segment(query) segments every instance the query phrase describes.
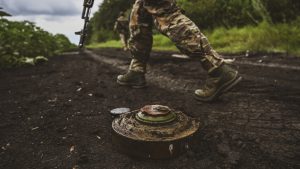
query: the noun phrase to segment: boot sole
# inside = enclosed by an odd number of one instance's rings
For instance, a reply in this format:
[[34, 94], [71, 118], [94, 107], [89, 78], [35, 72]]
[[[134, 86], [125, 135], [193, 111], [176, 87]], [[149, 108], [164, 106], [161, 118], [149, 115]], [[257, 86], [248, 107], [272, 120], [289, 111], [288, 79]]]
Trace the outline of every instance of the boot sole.
[[242, 77], [237, 75], [237, 77], [236, 77], [232, 80], [223, 85], [215, 94], [209, 97], [205, 98], [201, 98], [195, 94], [194, 95], [195, 99], [199, 101], [208, 102], [214, 101], [217, 98], [223, 94], [229, 91], [235, 86], [242, 80]]
[[145, 88], [146, 86], [146, 84], [140, 85], [136, 85], [128, 83], [120, 82], [122, 81], [117, 80], [117, 83], [122, 86], [126, 86], [137, 89]]
[[242, 79], [241, 75], [240, 77], [239, 75], [234, 82], [230, 84], [226, 87], [224, 88], [221, 94], [228, 92], [232, 89], [233, 89], [233, 87], [237, 85]]

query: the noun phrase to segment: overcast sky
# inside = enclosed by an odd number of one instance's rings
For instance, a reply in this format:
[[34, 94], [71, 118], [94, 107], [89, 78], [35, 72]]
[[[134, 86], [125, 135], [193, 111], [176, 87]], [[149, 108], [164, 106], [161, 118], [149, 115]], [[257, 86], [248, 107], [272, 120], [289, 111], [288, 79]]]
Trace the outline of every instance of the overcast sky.
[[[59, 33], [65, 34], [73, 43], [78, 43], [79, 37], [73, 34], [81, 29], [83, 25], [83, 21], [81, 18], [82, 6], [84, 0], [0, 0], [0, 7], [3, 7], [5, 11], [7, 11], [14, 16], [7, 19], [14, 20], [27, 20], [35, 22], [37, 26], [39, 26], [48, 31], [54, 34]], [[92, 13], [96, 11], [102, 0], [96, 0], [93, 8]]]

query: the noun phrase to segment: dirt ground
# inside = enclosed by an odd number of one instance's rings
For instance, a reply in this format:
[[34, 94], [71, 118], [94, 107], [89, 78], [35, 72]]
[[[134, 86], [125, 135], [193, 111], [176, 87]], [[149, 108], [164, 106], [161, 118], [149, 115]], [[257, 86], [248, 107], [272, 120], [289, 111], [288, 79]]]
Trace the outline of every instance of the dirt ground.
[[[99, 169], [106, 168], [110, 169], [127, 168], [131, 169], [170, 168], [206, 168], [279, 169], [300, 168], [300, 58], [292, 57], [284, 57], [280, 55], [233, 56], [236, 60], [236, 65], [244, 79], [236, 88], [213, 103], [199, 103], [193, 99], [193, 90], [202, 85], [206, 76], [199, 63], [194, 59], [184, 59], [171, 57], [172, 52], [154, 52], [149, 62], [147, 77], [148, 87], [144, 89], [134, 89], [118, 86], [116, 82], [116, 76], [120, 73], [125, 72], [129, 62], [129, 54], [118, 49], [100, 49], [88, 54], [71, 53], [51, 58], [49, 62], [32, 67], [31, 66], [14, 69], [0, 70], [0, 169], [48, 169], [52, 168], [65, 169]], [[118, 152], [111, 143], [111, 124], [113, 117], [108, 113], [111, 109], [119, 107], [139, 108], [148, 104], [162, 104], [184, 112], [190, 116], [200, 119], [202, 126], [195, 139], [189, 151], [176, 159], [158, 161], [134, 159]]]

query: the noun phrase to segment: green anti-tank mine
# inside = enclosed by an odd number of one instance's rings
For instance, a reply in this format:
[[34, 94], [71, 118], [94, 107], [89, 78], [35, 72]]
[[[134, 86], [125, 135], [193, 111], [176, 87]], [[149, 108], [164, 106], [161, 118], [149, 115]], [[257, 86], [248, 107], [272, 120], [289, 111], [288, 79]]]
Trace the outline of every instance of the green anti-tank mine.
[[179, 111], [173, 110], [166, 106], [156, 105], [146, 105], [138, 111], [134, 113], [129, 113], [123, 114], [116, 118], [112, 123], [112, 127], [114, 132], [113, 137], [113, 143], [116, 149], [128, 155], [140, 158], [163, 159], [171, 158], [179, 155], [187, 151], [188, 148], [193, 135], [199, 128], [199, 122]]

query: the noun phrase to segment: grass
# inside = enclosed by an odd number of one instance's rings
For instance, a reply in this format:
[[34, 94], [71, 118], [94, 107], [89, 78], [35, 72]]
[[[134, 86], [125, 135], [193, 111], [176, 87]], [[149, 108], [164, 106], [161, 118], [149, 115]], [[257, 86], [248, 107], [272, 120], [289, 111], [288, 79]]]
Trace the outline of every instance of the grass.
[[256, 27], [252, 26], [248, 26], [241, 28], [235, 28], [229, 29], [219, 28], [209, 33], [208, 34], [209, 39], [212, 43], [212, 46], [218, 51], [222, 53], [241, 53], [246, 51], [255, 52], [259, 52], [274, 53], [272, 52], [281, 53], [287, 53], [300, 56], [300, 27], [296, 25], [289, 24], [291, 25], [286, 24], [270, 25], [266, 23], [262, 23]]
[[[281, 53], [286, 53], [294, 55], [300, 56], [300, 27], [298, 23], [290, 24], [283, 24], [271, 25], [266, 23], [262, 23], [257, 26], [247, 26], [240, 28], [234, 28], [228, 29], [222, 28], [218, 28], [212, 31], [207, 31], [203, 34], [207, 35], [213, 47], [219, 52], [229, 54], [233, 54], [242, 53], [247, 51], [255, 53], [258, 52], [274, 53], [272, 52]], [[166, 37], [159, 34], [154, 36], [153, 50], [163, 51], [164, 50], [178, 51], [174, 44]], [[93, 43], [87, 47], [94, 48], [113, 47], [118, 48], [122, 47], [120, 41], [115, 40], [111, 40], [103, 43]]]
[[122, 46], [121, 41], [117, 40], [111, 40], [101, 43], [93, 43], [88, 45], [87, 47], [90, 48], [108, 48], [106, 47], [115, 48], [121, 48]]
[[[177, 49], [175, 45], [166, 37], [162, 35], [154, 35], [153, 38], [153, 50], [160, 51], [177, 51]], [[86, 47], [90, 48], [121, 48], [122, 46], [121, 41], [117, 40], [111, 40], [101, 43], [92, 43]]]

